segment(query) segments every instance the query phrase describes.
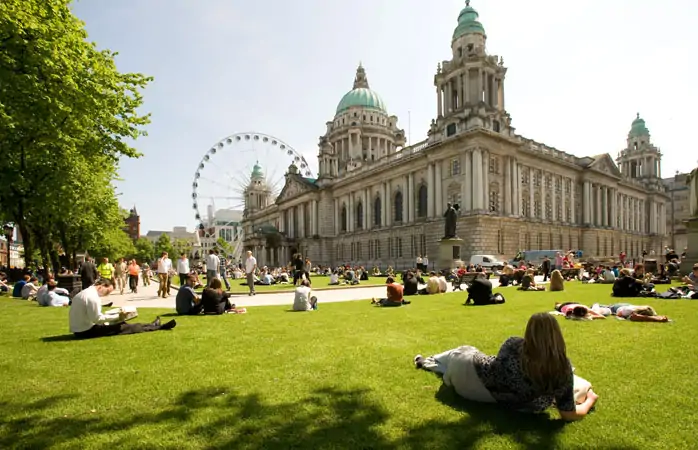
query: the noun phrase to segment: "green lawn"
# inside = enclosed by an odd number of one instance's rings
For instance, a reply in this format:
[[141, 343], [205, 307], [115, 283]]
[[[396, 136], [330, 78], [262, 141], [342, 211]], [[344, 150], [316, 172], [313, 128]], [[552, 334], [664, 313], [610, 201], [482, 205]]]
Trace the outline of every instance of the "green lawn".
[[[369, 281], [362, 281], [359, 285], [349, 286], [350, 285], [329, 286], [329, 276], [311, 276], [312, 286], [315, 289], [324, 289], [349, 288], [364, 287], [380, 285], [384, 285], [386, 281], [386, 277], [369, 277]], [[295, 289], [292, 283], [288, 284], [279, 284], [268, 286], [255, 286], [255, 292], [291, 292]], [[228, 280], [231, 288], [228, 292], [235, 293], [247, 293], [249, 290], [245, 280], [241, 279], [234, 280], [229, 278]], [[199, 280], [206, 285], [206, 278], [203, 274]], [[179, 280], [178, 276], [175, 276], [176, 285], [178, 286]]]
[[[179, 318], [176, 330], [87, 341], [65, 340], [68, 310], [43, 308], [18, 300], [0, 297], [0, 375], [0, 448], [95, 448], [388, 449], [517, 449], [668, 449], [695, 448], [698, 415], [691, 397], [697, 381], [695, 344], [698, 340], [698, 301], [648, 301], [676, 322], [664, 324], [623, 322], [613, 319], [594, 322], [560, 321], [568, 346], [568, 353], [579, 374], [592, 382], [600, 397], [596, 411], [579, 423], [564, 425], [555, 414], [534, 416], [512, 413], [493, 406], [460, 402], [434, 375], [413, 369], [412, 358], [417, 352], [425, 355], [468, 343], [492, 353], [510, 335], [522, 335], [528, 317], [535, 312], [550, 310], [554, 301], [611, 302], [609, 285], [570, 284], [564, 293], [536, 293], [503, 289], [508, 302], [501, 306], [463, 307], [464, 293], [414, 298], [411, 305], [401, 308], [374, 308], [365, 301], [321, 305], [318, 312], [290, 313], [287, 306], [248, 308], [248, 314]], [[140, 320], [148, 320], [171, 311], [142, 309]]]

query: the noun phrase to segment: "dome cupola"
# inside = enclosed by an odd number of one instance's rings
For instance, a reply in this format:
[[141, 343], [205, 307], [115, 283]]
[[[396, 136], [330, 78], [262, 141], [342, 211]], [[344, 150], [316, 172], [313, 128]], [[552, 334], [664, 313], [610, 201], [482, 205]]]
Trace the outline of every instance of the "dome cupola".
[[637, 113], [636, 119], [632, 122], [631, 129], [629, 133], [629, 137], [634, 137], [649, 136], [650, 134], [645, 122], [644, 119], [640, 118], [639, 113]]
[[253, 168], [251, 175], [251, 179], [263, 179], [264, 177], [261, 166], [259, 165], [257, 161]]
[[370, 89], [363, 66], [360, 64], [357, 70], [355, 79], [353, 89], [343, 96], [337, 107], [336, 113], [338, 114], [352, 107], [358, 107], [377, 110], [387, 114], [387, 109], [384, 102], [376, 92]]
[[479, 21], [479, 15], [477, 11], [470, 6], [470, 0], [466, 0], [466, 7], [460, 11], [458, 19], [458, 24], [453, 34], [453, 41], [463, 36], [470, 34], [479, 34], [483, 36], [486, 36], [485, 30], [483, 26]]

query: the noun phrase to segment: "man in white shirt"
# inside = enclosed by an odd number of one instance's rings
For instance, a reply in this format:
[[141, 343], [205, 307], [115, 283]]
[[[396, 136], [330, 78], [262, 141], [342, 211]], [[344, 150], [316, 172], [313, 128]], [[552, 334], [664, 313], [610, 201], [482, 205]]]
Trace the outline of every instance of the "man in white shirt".
[[251, 296], [255, 295], [255, 289], [254, 285], [255, 277], [255, 272], [257, 268], [257, 259], [253, 256], [251, 251], [246, 251], [247, 256], [245, 260], [245, 269], [247, 282], [249, 289], [249, 295]]
[[179, 260], [177, 262], [177, 271], [179, 276], [180, 282], [180, 287], [183, 287], [186, 282], [190, 272], [190, 268], [189, 261], [185, 253], [182, 253]]
[[423, 262], [422, 256], [420, 254], [416, 259], [416, 269], [421, 270], [423, 270], [422, 266]]
[[172, 268], [172, 262], [169, 258], [167, 252], [163, 252], [161, 257], [157, 263], [157, 271], [159, 282], [158, 292], [158, 296], [162, 296], [164, 298], [168, 298], [168, 291], [167, 289], [168, 285], [169, 273]]
[[219, 258], [215, 253], [212, 248], [206, 258], [206, 268], [207, 286], [209, 286], [212, 280], [218, 277], [218, 273], [220, 262]]
[[123, 321], [127, 317], [123, 312], [113, 315], [106, 315], [101, 313], [101, 298], [109, 295], [114, 289], [113, 281], [106, 279], [101, 279], [94, 285], [80, 292], [73, 298], [69, 313], [69, 322], [70, 330], [76, 337], [81, 339], [117, 335], [132, 334], [144, 332], [171, 329], [176, 326], [176, 321], [172, 320], [161, 326], [159, 317], [151, 324], [128, 324]]
[[429, 262], [428, 257], [425, 255], [422, 262], [423, 270], [421, 271], [425, 272], [428, 270]]

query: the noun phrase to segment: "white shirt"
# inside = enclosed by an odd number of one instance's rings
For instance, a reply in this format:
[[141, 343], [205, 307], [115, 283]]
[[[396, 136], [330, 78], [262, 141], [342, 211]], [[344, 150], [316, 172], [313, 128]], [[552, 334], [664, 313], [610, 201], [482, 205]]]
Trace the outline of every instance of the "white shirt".
[[338, 274], [334, 273], [332, 273], [329, 278], [329, 283], [332, 284], [338, 284], [339, 282], [339, 278]]
[[49, 291], [47, 285], [43, 285], [37, 293], [37, 301], [40, 306], [63, 306], [70, 301], [69, 297], [69, 292], [65, 289], [57, 287], [52, 291]]
[[428, 264], [429, 262], [427, 257], [424, 257], [423, 260], [423, 264], [424, 266], [428, 266]]
[[448, 288], [447, 282], [444, 276], [440, 276], [438, 277], [439, 289], [441, 293], [443, 293], [447, 292]]
[[207, 271], [218, 271], [220, 262], [219, 257], [214, 254], [209, 254], [206, 258], [206, 267]]
[[296, 311], [307, 311], [312, 309], [310, 301], [311, 288], [306, 286], [300, 286], [296, 288], [293, 309]]
[[183, 259], [179, 258], [177, 262], [177, 272], [181, 274], [187, 274], [190, 272], [190, 268], [189, 261], [187, 258]]
[[96, 286], [92, 286], [79, 293], [73, 298], [69, 313], [69, 317], [70, 331], [74, 333], [83, 332], [92, 328], [95, 324], [106, 323], [112, 320], [117, 320], [119, 316], [108, 316], [101, 313], [101, 299], [98, 293]]
[[37, 293], [39, 288], [34, 285], [34, 284], [30, 282], [25, 284], [22, 288], [21, 293], [23, 299], [28, 299], [32, 296], [35, 296]]
[[423, 258], [420, 257], [416, 258], [416, 264], [422, 264], [422, 259]]
[[157, 269], [157, 273], [160, 274], [168, 274], [171, 269], [172, 269], [172, 261], [168, 258], [161, 258], [158, 260]]
[[245, 265], [246, 273], [248, 274], [253, 272], [257, 263], [257, 259], [253, 256], [251, 256], [245, 259]]

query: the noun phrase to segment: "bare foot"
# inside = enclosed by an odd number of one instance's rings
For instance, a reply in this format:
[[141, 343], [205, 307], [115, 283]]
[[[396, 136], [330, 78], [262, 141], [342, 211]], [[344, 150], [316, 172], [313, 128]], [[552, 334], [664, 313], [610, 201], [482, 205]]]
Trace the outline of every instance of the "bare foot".
[[588, 393], [587, 391], [587, 399], [589, 399], [595, 402], [598, 398], [599, 397], [592, 389], [589, 389]]

